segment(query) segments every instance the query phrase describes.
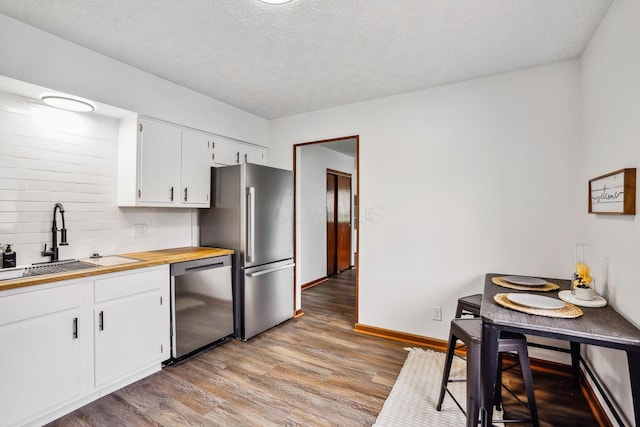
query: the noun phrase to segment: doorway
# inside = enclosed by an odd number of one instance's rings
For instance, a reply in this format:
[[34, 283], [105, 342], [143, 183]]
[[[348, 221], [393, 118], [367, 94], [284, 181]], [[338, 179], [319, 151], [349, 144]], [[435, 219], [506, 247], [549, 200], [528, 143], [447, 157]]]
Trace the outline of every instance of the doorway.
[[349, 173], [327, 169], [326, 178], [326, 197], [327, 217], [326, 222], [327, 232], [326, 236], [327, 254], [327, 276], [331, 276], [351, 268], [351, 237], [352, 230], [351, 226], [352, 220], [351, 211], [352, 189], [352, 175]]
[[[358, 304], [357, 299], [359, 280], [357, 255], [359, 240], [357, 219], [359, 218], [357, 198], [359, 189], [358, 165], [359, 135], [294, 144], [293, 149], [293, 165], [295, 184], [294, 196], [295, 200], [295, 239], [294, 244], [296, 268], [295, 273], [295, 293], [296, 315], [303, 315], [301, 291], [327, 282], [330, 275], [329, 271], [344, 271], [354, 268], [350, 275], [356, 294], [354, 309], [357, 321]], [[332, 214], [336, 228], [334, 233], [327, 225], [327, 208], [341, 209]], [[335, 257], [328, 254], [327, 246], [335, 247]], [[327, 201], [327, 188], [330, 192], [333, 184], [334, 191]], [[335, 244], [331, 244], [329, 236], [334, 236]]]

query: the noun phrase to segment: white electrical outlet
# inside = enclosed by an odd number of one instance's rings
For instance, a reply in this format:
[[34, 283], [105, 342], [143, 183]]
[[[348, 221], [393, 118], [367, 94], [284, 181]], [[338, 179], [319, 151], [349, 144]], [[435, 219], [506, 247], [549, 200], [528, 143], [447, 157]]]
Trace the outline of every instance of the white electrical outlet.
[[147, 224], [145, 223], [137, 223], [139, 224], [134, 224], [133, 227], [132, 236], [135, 238], [139, 238], [148, 236], [147, 235]]
[[441, 321], [442, 319], [442, 308], [439, 306], [432, 306], [432, 320]]

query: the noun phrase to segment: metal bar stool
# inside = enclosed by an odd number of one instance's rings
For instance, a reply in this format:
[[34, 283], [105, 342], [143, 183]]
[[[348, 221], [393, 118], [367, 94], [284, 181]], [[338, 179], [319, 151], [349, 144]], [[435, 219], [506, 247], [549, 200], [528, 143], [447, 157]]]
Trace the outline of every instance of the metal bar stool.
[[[436, 409], [440, 412], [446, 392], [450, 395], [458, 407], [465, 413], [467, 420], [467, 427], [476, 427], [479, 421], [479, 415], [481, 404], [480, 372], [481, 368], [481, 344], [482, 324], [481, 319], [455, 319], [451, 321], [450, 335], [446, 357], [440, 393]], [[535, 427], [539, 426], [537, 411], [535, 400], [533, 382], [528, 356], [526, 339], [523, 334], [508, 333], [500, 337], [498, 345], [498, 352], [517, 352], [523, 377], [531, 419], [527, 420], [504, 420], [495, 422], [531, 422]], [[466, 388], [467, 394], [465, 410], [448, 389], [449, 377], [457, 340], [462, 341], [467, 347], [467, 373]], [[496, 393], [500, 393], [500, 384], [498, 380]]]
[[464, 315], [470, 315], [474, 317], [480, 317], [480, 312], [482, 300], [482, 294], [475, 294], [468, 296], [462, 297], [458, 299], [456, 311], [455, 318], [460, 318]]
[[[475, 294], [459, 298], [457, 304], [455, 318], [461, 318], [464, 316], [471, 316], [475, 318], [480, 317], [480, 313], [483, 294]], [[496, 385], [495, 398], [494, 400], [496, 409], [501, 410], [502, 402], [501, 387], [503, 387], [517, 399], [519, 400], [513, 391], [501, 383], [501, 373], [503, 372], [502, 361], [502, 357], [500, 357], [498, 364], [498, 375]], [[465, 343], [455, 348], [458, 349], [465, 347]], [[519, 365], [517, 364], [508, 368], [507, 370]], [[461, 355], [457, 357], [464, 359]]]

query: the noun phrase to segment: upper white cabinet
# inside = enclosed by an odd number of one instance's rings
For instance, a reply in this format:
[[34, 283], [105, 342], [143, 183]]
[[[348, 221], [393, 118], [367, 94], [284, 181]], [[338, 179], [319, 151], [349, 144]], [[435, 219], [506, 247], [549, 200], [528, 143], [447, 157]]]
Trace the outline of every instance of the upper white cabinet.
[[260, 164], [266, 164], [266, 148], [142, 116], [130, 115], [120, 120], [118, 163], [118, 206], [174, 207], [205, 208], [210, 206], [210, 170], [212, 166], [234, 165], [246, 162]]
[[216, 135], [213, 139], [214, 144], [213, 148], [214, 154], [214, 165], [219, 166], [232, 165], [244, 163], [266, 164], [266, 149], [260, 146], [244, 143]]
[[180, 194], [181, 204], [209, 206], [210, 182], [210, 171], [213, 164], [213, 141], [212, 136], [192, 131], [182, 130], [182, 137], [181, 154], [182, 160]]
[[181, 143], [182, 131], [178, 128], [154, 121], [140, 118], [138, 127], [139, 167], [139, 182], [137, 198], [139, 202], [144, 203], [172, 205], [175, 199], [181, 170], [180, 164], [181, 154]]
[[212, 136], [168, 123], [140, 116], [134, 116], [121, 119], [119, 140], [118, 189], [118, 206], [191, 207], [209, 207], [210, 168], [213, 164], [213, 145]]

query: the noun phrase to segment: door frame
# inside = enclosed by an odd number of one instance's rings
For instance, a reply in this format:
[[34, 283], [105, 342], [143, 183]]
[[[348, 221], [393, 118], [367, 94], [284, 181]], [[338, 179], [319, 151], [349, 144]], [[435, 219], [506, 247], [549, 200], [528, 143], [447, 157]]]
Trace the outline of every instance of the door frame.
[[[359, 222], [361, 216], [359, 212], [361, 203], [360, 196], [360, 174], [359, 134], [341, 137], [293, 144], [293, 163], [294, 185], [294, 261], [297, 265], [297, 233], [298, 235], [297, 222], [298, 214], [297, 209], [299, 197], [297, 185], [298, 172], [297, 169], [297, 149], [309, 145], [351, 140], [355, 140], [356, 148], [356, 156], [355, 160], [357, 175], [356, 173], [355, 193], [358, 198], [358, 202], [351, 208], [354, 208], [356, 234], [355, 245], [356, 250], [355, 254], [354, 267], [356, 269], [355, 282], [355, 324], [359, 323], [359, 283], [360, 269], [359, 262], [360, 240], [361, 228]], [[297, 267], [294, 271], [294, 308], [297, 305]], [[304, 314], [301, 307], [295, 314], [296, 317]], [[327, 279], [325, 275], [324, 280], [318, 280], [319, 284]], [[352, 240], [352, 248], [354, 243]]]

